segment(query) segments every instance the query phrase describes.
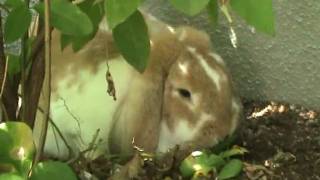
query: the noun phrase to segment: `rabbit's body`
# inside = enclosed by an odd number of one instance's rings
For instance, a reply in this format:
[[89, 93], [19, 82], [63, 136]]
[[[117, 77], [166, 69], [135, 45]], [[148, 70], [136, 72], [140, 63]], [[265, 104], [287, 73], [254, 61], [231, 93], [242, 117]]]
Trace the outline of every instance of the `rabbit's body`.
[[[107, 67], [105, 59], [108, 50], [108, 57], [115, 57], [117, 53], [114, 48], [110, 34], [102, 31], [82, 50], [78, 53], [72, 53], [70, 49], [64, 50], [61, 54], [59, 46], [54, 45], [53, 60], [53, 70], [52, 117], [73, 147], [80, 147], [81, 151], [90, 143], [97, 129], [100, 128], [99, 137], [103, 139], [102, 149], [106, 149], [109, 143], [109, 150], [114, 153], [132, 151], [132, 139], [137, 146], [149, 151], [159, 151], [163, 152], [179, 144], [193, 144], [197, 147], [205, 147], [212, 146], [231, 133], [236, 129], [241, 111], [241, 105], [232, 87], [232, 81], [221, 58], [217, 55], [211, 52], [210, 41], [206, 34], [189, 27], [183, 27], [175, 29], [153, 20], [148, 19], [151, 37], [151, 50], [149, 63], [143, 75], [137, 72], [121, 58], [108, 60], [111, 73], [114, 79], [118, 101], [107, 95], [106, 71]], [[49, 130], [46, 149], [50, 152], [57, 154], [56, 144], [52, 132]], [[61, 150], [65, 154], [66, 150]]]

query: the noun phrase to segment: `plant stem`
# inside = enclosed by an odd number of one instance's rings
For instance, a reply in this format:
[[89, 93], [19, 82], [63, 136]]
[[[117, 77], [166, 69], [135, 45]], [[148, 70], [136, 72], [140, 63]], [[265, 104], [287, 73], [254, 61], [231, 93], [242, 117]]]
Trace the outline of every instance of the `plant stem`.
[[[4, 105], [3, 100], [2, 102], [2, 97], [4, 90], [6, 82], [6, 78], [8, 66], [8, 62], [5, 56], [4, 49], [3, 34], [2, 29], [2, 15], [0, 10], [0, 111], [1, 109], [4, 115], [4, 119], [5, 121], [9, 120], [6, 108]], [[1, 120], [1, 116], [0, 118]]]
[[45, 37], [44, 35], [45, 41], [45, 78], [43, 84], [43, 88], [45, 101], [44, 106], [44, 111], [43, 116], [44, 114], [44, 120], [42, 125], [40, 138], [39, 141], [39, 145], [37, 153], [34, 162], [35, 165], [39, 161], [42, 155], [44, 149], [47, 132], [50, 112], [50, 108], [51, 90], [51, 42], [50, 34], [51, 36], [50, 21], [50, 0], [45, 0], [44, 3], [45, 16], [44, 20], [45, 26]]

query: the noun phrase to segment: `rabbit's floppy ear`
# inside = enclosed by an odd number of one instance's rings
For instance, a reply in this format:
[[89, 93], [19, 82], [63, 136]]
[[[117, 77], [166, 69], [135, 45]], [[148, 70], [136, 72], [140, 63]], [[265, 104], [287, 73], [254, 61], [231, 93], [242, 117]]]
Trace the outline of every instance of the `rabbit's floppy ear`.
[[[161, 32], [156, 35], [152, 35], [151, 39], [152, 43], [149, 61], [146, 69], [144, 73], [133, 72], [132, 78], [128, 89], [126, 95], [122, 100], [114, 115], [113, 120], [114, 122], [109, 135], [109, 148], [112, 153], [127, 153], [131, 151], [133, 145], [135, 145], [143, 149], [148, 152], [152, 152], [156, 150], [158, 143], [160, 125], [164, 95], [164, 84], [171, 65], [175, 62], [179, 55], [181, 50], [181, 46], [174, 33], [167, 31]], [[134, 144], [131, 142], [134, 138]]]

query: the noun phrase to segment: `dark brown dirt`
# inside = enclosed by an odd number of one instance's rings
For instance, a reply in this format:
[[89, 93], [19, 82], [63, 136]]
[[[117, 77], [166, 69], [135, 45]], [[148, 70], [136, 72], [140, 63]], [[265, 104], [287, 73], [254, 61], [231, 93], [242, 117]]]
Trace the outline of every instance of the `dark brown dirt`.
[[[251, 152], [244, 157], [244, 161], [254, 164], [262, 165], [268, 169], [269, 173], [260, 171], [261, 177], [259, 178], [286, 180], [320, 180], [320, 118], [319, 113], [299, 107], [284, 105], [273, 103], [264, 103], [248, 102], [244, 104], [245, 108], [245, 120], [243, 124], [242, 136], [240, 138], [239, 144], [247, 149]], [[259, 117], [253, 117], [252, 114], [263, 111], [265, 108], [265, 113]]]
[[[319, 112], [314, 111], [292, 105], [279, 104], [270, 102], [256, 102], [248, 101], [244, 103], [244, 119], [240, 134], [235, 144], [244, 147], [250, 152], [242, 157], [244, 164], [243, 173], [235, 179], [264, 180], [320, 180], [320, 117]], [[138, 179], [174, 179], [181, 179], [178, 169], [172, 169], [160, 170], [159, 166], [148, 162]], [[84, 169], [93, 174], [99, 179], [106, 179], [111, 173], [111, 167], [114, 167], [114, 163], [104, 159], [99, 159], [95, 161], [87, 163], [86, 165], [75, 168], [79, 173]]]

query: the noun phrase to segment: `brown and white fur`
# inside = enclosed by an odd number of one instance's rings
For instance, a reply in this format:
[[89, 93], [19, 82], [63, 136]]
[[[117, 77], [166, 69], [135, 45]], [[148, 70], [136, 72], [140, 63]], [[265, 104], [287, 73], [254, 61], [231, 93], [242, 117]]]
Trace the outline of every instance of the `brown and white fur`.
[[[137, 72], [120, 57], [116, 58], [118, 53], [113, 43], [111, 32], [100, 30], [92, 41], [82, 50], [78, 53], [73, 53], [70, 47], [60, 52], [57, 32], [53, 36], [53, 87], [51, 109], [52, 118], [64, 134], [71, 146], [78, 150], [84, 150], [91, 141], [93, 136], [98, 128], [100, 129], [99, 137], [103, 139], [102, 149], [108, 149], [113, 153], [127, 153], [132, 151], [132, 143], [133, 137], [136, 145], [149, 152], [164, 152], [176, 145], [193, 144], [196, 148], [213, 146], [220, 140], [233, 133], [238, 125], [242, 107], [238, 97], [234, 91], [231, 78], [221, 57], [212, 52], [210, 41], [208, 34], [190, 27], [173, 28], [147, 16], [151, 45], [151, 50], [149, 62], [145, 72], [141, 74]], [[118, 100], [114, 101], [107, 94], [107, 87], [105, 77], [107, 67], [106, 62], [107, 53], [110, 59], [108, 61], [115, 84]], [[46, 148], [47, 152], [59, 155], [51, 128], [49, 128]], [[59, 142], [62, 155], [66, 153], [61, 142]]]

